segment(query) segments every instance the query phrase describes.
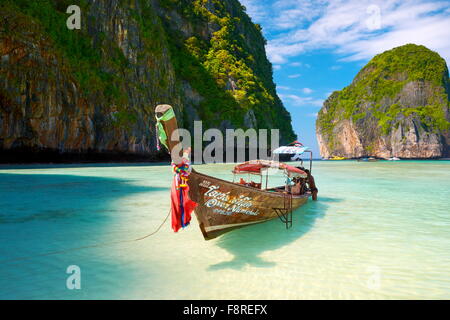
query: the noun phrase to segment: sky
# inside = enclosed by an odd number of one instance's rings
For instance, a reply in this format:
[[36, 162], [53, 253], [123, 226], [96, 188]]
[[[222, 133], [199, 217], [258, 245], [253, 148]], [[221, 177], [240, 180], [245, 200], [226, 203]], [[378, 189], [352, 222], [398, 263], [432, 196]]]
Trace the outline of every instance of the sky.
[[315, 120], [324, 100], [335, 90], [340, 90], [350, 84], [357, 72], [374, 56], [387, 50], [409, 43], [421, 44], [439, 53], [450, 64], [450, 0], [444, 1], [391, 0], [387, 1], [346, 0], [317, 0], [313, 1], [303, 0], [240, 0], [254, 23], [258, 23], [262, 26], [264, 35], [268, 42], [266, 48], [267, 54], [274, 67], [274, 80], [277, 86], [277, 92], [292, 117], [292, 125], [300, 141], [312, 148], [315, 157], [319, 157], [318, 145], [315, 134]]

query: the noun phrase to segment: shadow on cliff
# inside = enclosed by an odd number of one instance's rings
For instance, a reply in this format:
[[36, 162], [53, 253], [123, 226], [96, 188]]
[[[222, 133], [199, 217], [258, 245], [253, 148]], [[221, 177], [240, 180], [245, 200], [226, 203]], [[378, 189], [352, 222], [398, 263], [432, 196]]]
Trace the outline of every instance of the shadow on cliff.
[[226, 250], [234, 256], [232, 260], [218, 263], [209, 266], [208, 270], [212, 271], [223, 269], [240, 269], [247, 265], [259, 267], [273, 267], [277, 263], [270, 261], [266, 261], [259, 256], [266, 251], [276, 250], [295, 241], [303, 236], [313, 228], [316, 220], [324, 217], [329, 207], [328, 203], [342, 201], [339, 199], [333, 198], [319, 197], [319, 201], [310, 201], [302, 207], [293, 212], [293, 224], [291, 228], [286, 230], [284, 224], [278, 219], [274, 219], [270, 221], [252, 226], [236, 230], [222, 236], [217, 242], [217, 246]]

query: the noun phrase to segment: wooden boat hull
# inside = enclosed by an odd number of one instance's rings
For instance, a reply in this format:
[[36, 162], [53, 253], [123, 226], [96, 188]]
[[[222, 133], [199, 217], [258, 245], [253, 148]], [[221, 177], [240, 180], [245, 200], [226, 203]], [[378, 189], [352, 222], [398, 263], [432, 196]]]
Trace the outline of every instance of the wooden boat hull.
[[262, 190], [234, 183], [199, 173], [193, 170], [189, 177], [188, 183], [190, 188], [189, 195], [192, 200], [198, 203], [195, 213], [205, 240], [209, 240], [217, 237], [222, 234], [235, 229], [267, 221], [274, 218], [278, 218], [281, 213], [286, 212], [287, 214], [290, 200], [290, 206], [293, 210], [305, 204], [311, 195], [309, 192], [305, 194], [290, 196], [281, 192]]

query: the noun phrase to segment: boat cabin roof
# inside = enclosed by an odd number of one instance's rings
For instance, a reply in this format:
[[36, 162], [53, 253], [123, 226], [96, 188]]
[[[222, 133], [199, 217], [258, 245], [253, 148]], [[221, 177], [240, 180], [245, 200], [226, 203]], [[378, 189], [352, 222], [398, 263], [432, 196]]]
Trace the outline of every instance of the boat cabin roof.
[[306, 178], [307, 176], [306, 172], [298, 168], [280, 162], [268, 160], [251, 160], [253, 161], [248, 161], [241, 164], [235, 166], [233, 171], [231, 171], [235, 174], [248, 174], [246, 173], [255, 174], [261, 174], [263, 170], [266, 170], [270, 168], [281, 170], [290, 177], [299, 177]]

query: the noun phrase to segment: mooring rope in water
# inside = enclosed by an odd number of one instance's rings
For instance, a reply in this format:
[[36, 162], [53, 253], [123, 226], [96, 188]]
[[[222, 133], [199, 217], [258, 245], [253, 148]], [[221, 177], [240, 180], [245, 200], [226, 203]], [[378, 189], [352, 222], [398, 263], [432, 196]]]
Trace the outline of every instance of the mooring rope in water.
[[160, 230], [167, 220], [171, 213], [170, 209], [169, 212], [163, 221], [157, 229], [151, 233], [139, 238], [126, 240], [117, 241], [90, 245], [62, 250], [49, 252], [35, 255], [26, 257], [22, 257], [6, 260], [0, 260], [0, 264], [10, 262], [25, 260], [33, 259], [34, 258], [52, 255], [61, 254], [69, 252], [74, 251], [91, 248], [98, 247], [113, 245], [117, 244], [134, 242], [142, 240], [150, 237], [157, 233]]

